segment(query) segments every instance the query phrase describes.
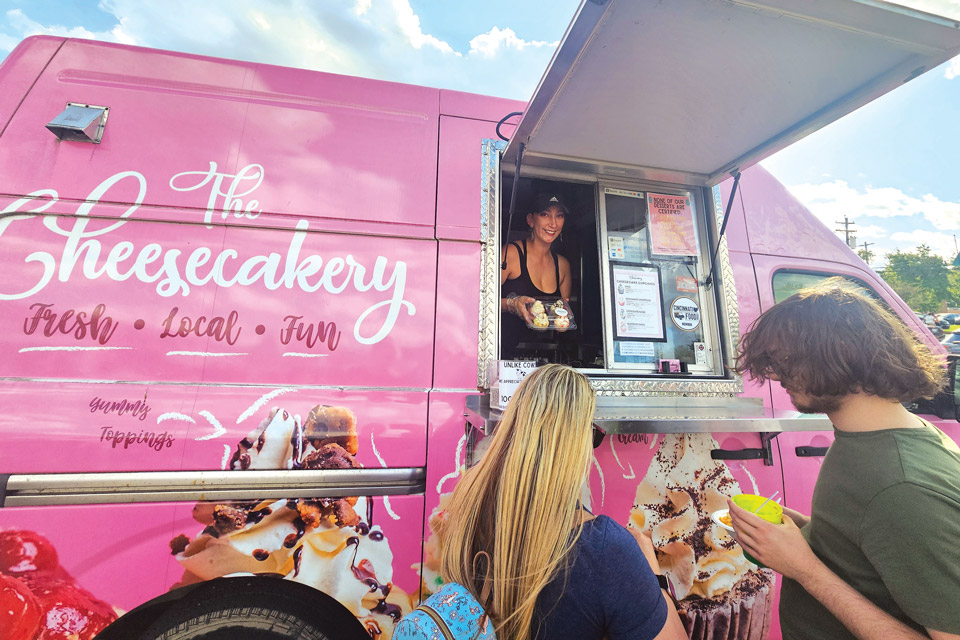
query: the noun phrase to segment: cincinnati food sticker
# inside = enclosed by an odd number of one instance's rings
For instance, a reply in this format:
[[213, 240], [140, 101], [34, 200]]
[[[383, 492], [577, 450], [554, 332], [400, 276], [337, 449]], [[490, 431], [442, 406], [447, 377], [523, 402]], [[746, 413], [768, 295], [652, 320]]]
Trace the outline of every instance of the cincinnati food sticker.
[[674, 324], [680, 329], [684, 331], [692, 331], [699, 327], [701, 320], [701, 314], [700, 309], [696, 301], [688, 297], [681, 296], [676, 298], [672, 303], [670, 316]]

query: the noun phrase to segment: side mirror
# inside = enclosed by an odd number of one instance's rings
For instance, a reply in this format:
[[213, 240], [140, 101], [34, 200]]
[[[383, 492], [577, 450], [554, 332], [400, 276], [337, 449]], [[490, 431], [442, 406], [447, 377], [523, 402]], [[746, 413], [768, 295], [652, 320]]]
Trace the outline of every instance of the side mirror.
[[920, 400], [907, 406], [910, 411], [918, 414], [935, 415], [942, 419], [954, 419], [960, 421], [960, 368], [957, 364], [960, 357], [951, 355], [948, 359], [947, 367], [948, 371], [948, 383], [940, 393], [930, 400]]

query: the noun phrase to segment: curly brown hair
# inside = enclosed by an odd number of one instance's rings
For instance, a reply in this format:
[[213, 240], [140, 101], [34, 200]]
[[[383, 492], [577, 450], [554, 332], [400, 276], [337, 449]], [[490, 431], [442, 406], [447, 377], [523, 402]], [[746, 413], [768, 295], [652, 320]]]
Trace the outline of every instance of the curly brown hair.
[[740, 342], [735, 370], [761, 382], [778, 378], [786, 389], [819, 397], [840, 396], [861, 392], [905, 403], [934, 396], [944, 387], [946, 376], [944, 361], [934, 354], [893, 314], [855, 285], [840, 277], [833, 277], [802, 291], [775, 305], [760, 316]]

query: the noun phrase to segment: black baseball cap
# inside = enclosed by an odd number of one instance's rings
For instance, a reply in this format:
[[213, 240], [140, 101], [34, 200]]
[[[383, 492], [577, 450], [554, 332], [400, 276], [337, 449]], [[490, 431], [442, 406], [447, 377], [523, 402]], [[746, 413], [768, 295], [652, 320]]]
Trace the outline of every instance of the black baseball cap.
[[534, 201], [534, 207], [532, 212], [537, 213], [545, 211], [550, 207], [553, 206], [559, 207], [565, 215], [569, 215], [569, 210], [561, 198], [557, 195], [553, 193], [544, 193], [538, 195]]

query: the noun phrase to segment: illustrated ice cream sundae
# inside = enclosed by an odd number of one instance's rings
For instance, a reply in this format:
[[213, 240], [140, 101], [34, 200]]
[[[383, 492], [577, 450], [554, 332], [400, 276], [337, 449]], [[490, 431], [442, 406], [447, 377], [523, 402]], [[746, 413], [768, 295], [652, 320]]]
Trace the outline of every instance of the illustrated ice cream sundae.
[[680, 614], [691, 639], [763, 640], [769, 631], [773, 592], [774, 574], [768, 570], [760, 570], [745, 559], [742, 550], [731, 535], [712, 521], [711, 513], [726, 507], [726, 498], [740, 493], [738, 484], [724, 463], [711, 458], [710, 451], [718, 445], [709, 434], [666, 434], [645, 477], [638, 487], [635, 502], [630, 515], [630, 525], [651, 532], [661, 567], [668, 576], [675, 590]]
[[[366, 498], [302, 498], [246, 502], [198, 503], [193, 510], [194, 519], [206, 526], [197, 537], [178, 536], [171, 541], [171, 550], [185, 570], [180, 585], [238, 573], [280, 575], [323, 591], [345, 605], [375, 638], [391, 638], [394, 624], [411, 609], [409, 595], [393, 584], [393, 555], [381, 528], [373, 524], [373, 503]], [[264, 421], [239, 443], [230, 461], [231, 470], [276, 469], [344, 469], [361, 467], [354, 457], [358, 450], [356, 419], [352, 412], [343, 407], [315, 406], [305, 419], [275, 407]]]

